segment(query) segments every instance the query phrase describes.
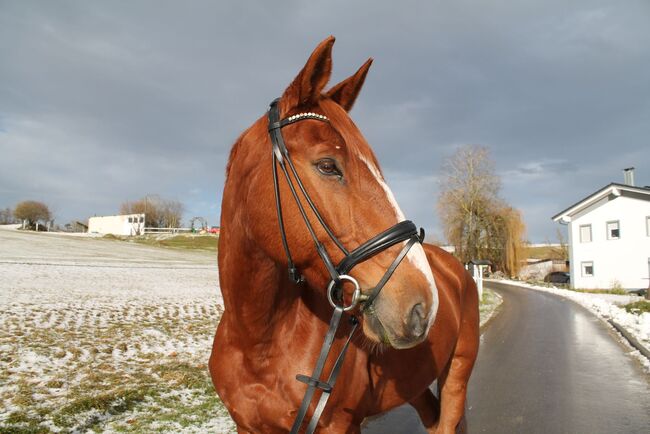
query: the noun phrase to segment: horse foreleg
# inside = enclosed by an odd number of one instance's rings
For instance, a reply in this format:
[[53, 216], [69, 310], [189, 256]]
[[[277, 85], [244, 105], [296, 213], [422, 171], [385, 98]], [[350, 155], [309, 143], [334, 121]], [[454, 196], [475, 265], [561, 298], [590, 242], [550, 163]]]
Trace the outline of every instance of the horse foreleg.
[[435, 433], [440, 434], [447, 434], [462, 433], [466, 431], [465, 412], [465, 405], [468, 381], [474, 362], [474, 358], [467, 358], [456, 354], [451, 361], [447, 375], [441, 379], [439, 387], [440, 392], [441, 412], [439, 424]]
[[437, 428], [440, 415], [440, 403], [438, 399], [428, 387], [427, 387], [423, 393], [409, 402], [415, 409], [428, 433], [434, 433]]

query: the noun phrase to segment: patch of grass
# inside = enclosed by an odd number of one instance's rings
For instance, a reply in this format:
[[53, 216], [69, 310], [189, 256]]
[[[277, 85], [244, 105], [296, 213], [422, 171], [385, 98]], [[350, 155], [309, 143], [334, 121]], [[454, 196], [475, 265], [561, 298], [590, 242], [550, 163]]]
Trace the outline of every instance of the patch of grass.
[[207, 375], [207, 370], [205, 365], [199, 366], [195, 366], [185, 362], [176, 362], [157, 365], [153, 370], [166, 382], [176, 387], [184, 387], [190, 389], [207, 389], [208, 392], [212, 392], [212, 385]]
[[57, 388], [55, 389], [61, 388], [64, 386], [64, 382], [60, 380], [52, 380], [45, 383], [45, 386], [49, 388]]
[[484, 288], [483, 291], [482, 298], [479, 305], [480, 323], [483, 324], [490, 318], [501, 303], [502, 299], [495, 293], [488, 288]]
[[626, 295], [630, 295], [627, 291], [621, 288], [603, 289], [579, 288], [575, 289], [567, 288], [568, 289], [577, 292], [585, 293], [604, 294]]
[[634, 302], [623, 306], [627, 312], [639, 315], [642, 313], [650, 313], [650, 301], [646, 300], [642, 300], [640, 301]]
[[[145, 244], [148, 240], [152, 241], [161, 247], [175, 248], [180, 249], [200, 250], [217, 251], [219, 238], [217, 236], [207, 235], [189, 236], [191, 235], [179, 235], [174, 237], [158, 240], [152, 240], [146, 238], [142, 239]], [[136, 242], [141, 242], [140, 240], [136, 240]]]
[[3, 424], [0, 424], [0, 431], [4, 434], [33, 434], [50, 433], [49, 429], [40, 425], [40, 419], [34, 417], [23, 411], [16, 411], [9, 414]]
[[566, 260], [565, 254], [560, 247], [548, 246], [542, 246], [538, 247], [526, 247], [524, 253], [525, 257], [533, 259], [549, 259]]
[[[135, 405], [145, 400], [146, 396], [151, 396], [156, 394], [156, 390], [147, 386], [128, 389], [119, 389], [113, 392], [104, 393], [91, 396], [85, 396], [75, 400], [61, 409], [53, 418], [56, 425], [64, 427], [69, 427], [75, 424], [74, 416], [94, 410], [100, 413], [105, 413], [113, 415], [119, 414], [133, 409]], [[95, 417], [86, 422], [84, 428], [89, 428], [98, 423], [100, 419]]]
[[17, 382], [18, 389], [12, 401], [16, 405], [28, 408], [35, 404], [35, 400], [33, 396], [33, 392], [32, 388], [26, 380], [22, 379]]
[[189, 391], [181, 389], [180, 393], [159, 394], [154, 401], [146, 403], [134, 417], [113, 426], [117, 432], [141, 432], [145, 429], [149, 432], [164, 432], [177, 431], [179, 425], [184, 428], [190, 426], [200, 426], [217, 416], [224, 417], [229, 417], [226, 408], [214, 392], [207, 394], [201, 391]]
[[210, 235], [189, 235], [162, 236], [160, 235], [149, 235], [134, 237], [120, 237], [113, 235], [105, 235], [103, 239], [126, 241], [149, 246], [166, 248], [181, 249], [186, 250], [217, 251], [219, 238], [218, 236]]

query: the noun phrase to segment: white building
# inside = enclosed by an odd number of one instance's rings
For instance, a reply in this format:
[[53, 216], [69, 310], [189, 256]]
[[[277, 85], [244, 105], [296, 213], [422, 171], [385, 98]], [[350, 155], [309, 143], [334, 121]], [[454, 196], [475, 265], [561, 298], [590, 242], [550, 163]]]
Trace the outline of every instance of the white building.
[[104, 216], [90, 218], [88, 224], [88, 233], [121, 235], [130, 236], [143, 234], [145, 225], [145, 214], [130, 214], [128, 215]]
[[557, 222], [568, 225], [569, 251], [571, 282], [572, 288], [599, 288], [604, 289], [619, 285], [626, 289], [637, 289], [648, 288], [650, 276], [650, 187], [634, 187], [633, 168], [625, 170], [626, 184], [613, 183], [599, 190], [551, 218]]

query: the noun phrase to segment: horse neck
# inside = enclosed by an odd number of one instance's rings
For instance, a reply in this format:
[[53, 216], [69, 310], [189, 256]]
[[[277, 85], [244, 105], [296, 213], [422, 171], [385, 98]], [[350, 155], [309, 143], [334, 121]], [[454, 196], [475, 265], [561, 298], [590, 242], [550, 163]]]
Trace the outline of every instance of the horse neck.
[[227, 171], [228, 178], [224, 190], [219, 247], [220, 284], [226, 311], [223, 319], [230, 323], [229, 329], [235, 330], [246, 340], [260, 342], [271, 338], [273, 330], [278, 326], [291, 327], [299, 321], [305, 325], [310, 325], [314, 321], [320, 321], [328, 315], [323, 308], [328, 306], [326, 299], [324, 303], [304, 285], [296, 285], [289, 281], [286, 266], [277, 263], [265, 252], [259, 246], [258, 240], [252, 239], [245, 208], [247, 204], [241, 198], [250, 196], [246, 192], [247, 183], [235, 181], [254, 172], [253, 166], [270, 157], [269, 151], [254, 144], [263, 141], [262, 137], [267, 134], [265, 129], [260, 132], [253, 128], [242, 136], [232, 149]]
[[221, 289], [224, 298], [225, 312], [222, 321], [228, 321], [230, 330], [234, 333], [233, 339], [237, 339], [240, 346], [257, 346], [259, 350], [266, 345], [273, 346], [279, 334], [290, 340], [296, 332], [306, 341], [313, 335], [319, 338], [323, 335], [332, 312], [327, 300], [305, 284], [296, 285], [289, 280], [286, 265], [277, 264], [260, 249], [255, 243], [245, 239], [245, 230], [240, 231], [230, 226], [227, 230], [224, 224], [220, 239], [219, 254], [220, 279]]
[[246, 335], [262, 337], [266, 335], [278, 317], [282, 316], [291, 305], [291, 299], [296, 297], [291, 288], [285, 288], [277, 265], [249, 240], [244, 239], [244, 231], [232, 226], [222, 232], [219, 249], [220, 285], [228, 318], [234, 321], [236, 328]]

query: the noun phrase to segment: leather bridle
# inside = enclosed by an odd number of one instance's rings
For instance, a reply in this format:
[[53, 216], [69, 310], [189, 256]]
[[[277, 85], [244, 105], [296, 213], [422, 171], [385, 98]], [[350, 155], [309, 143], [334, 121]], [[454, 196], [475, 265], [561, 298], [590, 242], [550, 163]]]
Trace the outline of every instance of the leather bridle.
[[[292, 258], [287, 239], [283, 217], [277, 166], [281, 168], [299, 211], [313, 241], [316, 249], [330, 276], [330, 281], [327, 291], [327, 297], [334, 310], [317, 363], [311, 376], [297, 375], [298, 380], [308, 385], [292, 428], [291, 433], [297, 433], [301, 426], [316, 389], [321, 389], [323, 392], [305, 433], [313, 433], [335, 383], [348, 347], [358, 324], [356, 316], [350, 316], [352, 327], [347, 340], [336, 361], [327, 381], [323, 382], [320, 378], [343, 313], [351, 311], [361, 302], [361, 311], [368, 310], [398, 266], [415, 243], [422, 243], [424, 236], [423, 228], [419, 232], [412, 221], [402, 221], [375, 236], [349, 252], [327, 224], [303, 185], [289, 154], [281, 132], [283, 127], [302, 120], [317, 120], [323, 122], [330, 122], [324, 115], [311, 112], [297, 114], [280, 120], [279, 98], [271, 103], [268, 115], [268, 129], [273, 147], [273, 176], [277, 214], [282, 242], [287, 259], [289, 277], [294, 283], [298, 284], [304, 281]], [[363, 294], [356, 279], [348, 274], [356, 265], [401, 242], [405, 242], [403, 248], [393, 261], [375, 287], [367, 294]], [[319, 240], [301, 201], [292, 176], [306, 202], [321, 226], [345, 257], [335, 266], [323, 244]], [[355, 286], [349, 306], [344, 304], [342, 282], [346, 280]]]

